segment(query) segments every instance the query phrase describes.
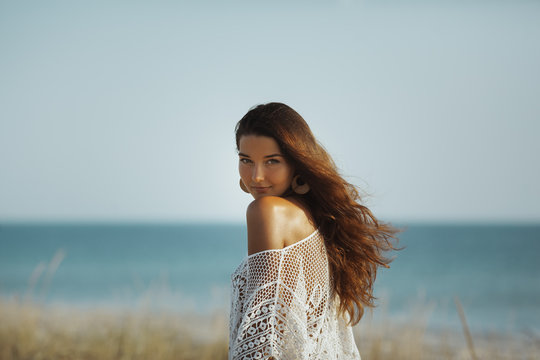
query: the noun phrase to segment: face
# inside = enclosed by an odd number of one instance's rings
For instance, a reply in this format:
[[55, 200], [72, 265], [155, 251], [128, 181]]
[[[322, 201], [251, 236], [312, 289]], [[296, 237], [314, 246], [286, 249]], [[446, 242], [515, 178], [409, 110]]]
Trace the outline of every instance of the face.
[[243, 135], [239, 141], [239, 171], [241, 179], [255, 199], [266, 196], [281, 196], [288, 190], [291, 184], [294, 173], [292, 166], [285, 159], [276, 141], [271, 137], [252, 135]]

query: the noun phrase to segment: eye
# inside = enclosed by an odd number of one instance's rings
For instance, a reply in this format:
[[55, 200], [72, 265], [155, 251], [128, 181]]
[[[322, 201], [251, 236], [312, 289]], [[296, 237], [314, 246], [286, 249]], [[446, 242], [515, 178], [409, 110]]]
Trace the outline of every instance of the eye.
[[269, 164], [277, 164], [281, 162], [277, 159], [270, 159], [266, 162]]
[[240, 159], [239, 161], [244, 164], [247, 164], [251, 162], [251, 160], [246, 158], [240, 158]]

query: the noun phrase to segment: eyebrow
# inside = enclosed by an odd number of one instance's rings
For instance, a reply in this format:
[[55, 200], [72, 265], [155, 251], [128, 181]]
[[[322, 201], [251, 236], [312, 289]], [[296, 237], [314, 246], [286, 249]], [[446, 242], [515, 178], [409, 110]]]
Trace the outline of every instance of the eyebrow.
[[[276, 153], [277, 154], [273, 154], [264, 156], [264, 158], [268, 158], [280, 156], [283, 157], [283, 155], [282, 154]], [[239, 152], [238, 155], [241, 156], [246, 157], [250, 157], [249, 155]]]

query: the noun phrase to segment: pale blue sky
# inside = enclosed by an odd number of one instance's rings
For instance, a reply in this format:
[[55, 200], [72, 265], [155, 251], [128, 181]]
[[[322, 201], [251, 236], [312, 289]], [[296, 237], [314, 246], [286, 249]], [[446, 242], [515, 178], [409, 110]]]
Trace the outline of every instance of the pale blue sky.
[[143, 1], [0, 1], [0, 221], [46, 220], [95, 221], [243, 221], [245, 208], [251, 199], [239, 189], [234, 134], [234, 124], [252, 105], [272, 101], [284, 101], [302, 114], [351, 182], [371, 195], [365, 201], [380, 218], [397, 221], [540, 221], [540, 100], [540, 4], [530, 1], [348, 1], [219, 2]]

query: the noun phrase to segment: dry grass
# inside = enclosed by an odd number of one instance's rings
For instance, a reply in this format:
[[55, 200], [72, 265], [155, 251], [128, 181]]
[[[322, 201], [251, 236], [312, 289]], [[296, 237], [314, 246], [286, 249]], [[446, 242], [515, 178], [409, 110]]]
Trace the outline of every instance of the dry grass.
[[[451, 328], [436, 330], [428, 329], [427, 325], [431, 315], [437, 308], [436, 304], [427, 302], [421, 296], [416, 303], [410, 306], [408, 317], [399, 321], [393, 320], [387, 316], [383, 316], [381, 320], [375, 321], [368, 311], [356, 329], [356, 342], [361, 353], [363, 360], [387, 360], [391, 359], [418, 360], [475, 360], [479, 359], [500, 360], [525, 360], [540, 359], [540, 334], [535, 334], [531, 331], [518, 333], [482, 332], [471, 333], [465, 318], [465, 313], [458, 298], [455, 299], [456, 305], [456, 315], [461, 317], [463, 327], [462, 331]], [[385, 312], [384, 308], [376, 311], [380, 311]]]
[[[0, 300], [0, 359], [7, 360], [38, 359], [80, 359], [84, 360], [133, 359], [200, 359], [227, 359], [227, 319], [224, 313], [205, 316], [182, 315], [171, 312], [153, 312], [146, 310], [121, 311], [112, 309], [86, 309], [63, 306], [44, 305], [16, 300]], [[401, 325], [385, 321], [374, 323], [367, 318], [356, 328], [357, 344], [364, 360], [409, 359], [468, 359], [472, 358], [463, 334], [450, 332], [426, 333], [425, 322], [427, 315], [414, 314], [410, 317], [420, 321]], [[475, 350], [478, 359], [540, 359], [540, 338], [536, 335], [522, 333], [513, 336], [500, 334], [473, 334]]]
[[223, 319], [219, 317], [210, 317], [206, 318], [142, 311], [122, 312], [103, 309], [93, 309], [89, 310], [49, 306], [45, 307], [34, 304], [3, 300], [0, 304], [0, 359], [7, 360], [32, 359], [49, 359], [53, 360], [68, 359], [101, 360], [114, 359], [227, 359], [227, 341]]
[[448, 360], [453, 359], [468, 360], [483, 359], [495, 360], [540, 359], [540, 339], [538, 335], [524, 334], [481, 333], [471, 334], [474, 341], [474, 352], [469, 348], [463, 333], [451, 329], [427, 332], [425, 326], [417, 323], [400, 324], [382, 323], [383, 324], [360, 325], [356, 330], [357, 345], [361, 352], [363, 360], [411, 359], [419, 360], [423, 359], [427, 360], [442, 359]]

